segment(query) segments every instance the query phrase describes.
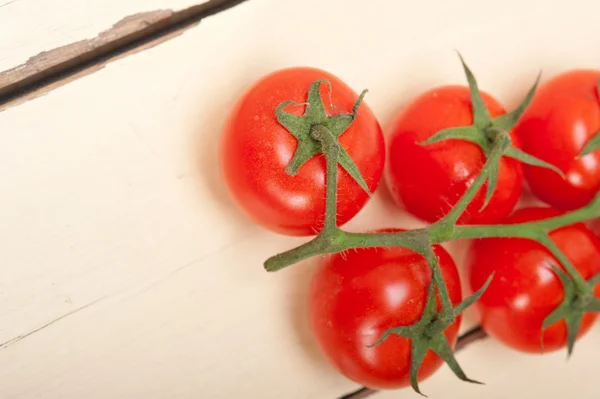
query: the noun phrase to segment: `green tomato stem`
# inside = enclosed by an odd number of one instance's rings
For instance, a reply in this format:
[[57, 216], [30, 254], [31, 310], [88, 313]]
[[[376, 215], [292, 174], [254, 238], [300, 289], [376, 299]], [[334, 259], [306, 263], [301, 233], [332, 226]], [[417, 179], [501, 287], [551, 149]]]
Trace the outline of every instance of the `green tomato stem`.
[[315, 140], [321, 142], [326, 159], [326, 208], [324, 226], [324, 235], [333, 235], [338, 230], [337, 225], [337, 168], [340, 150], [339, 144], [336, 138], [331, 131], [322, 125], [316, 125], [311, 128], [310, 136]]
[[[451, 324], [454, 320], [453, 306], [444, 280], [441, 271], [437, 257], [431, 245], [428, 245], [426, 251], [422, 254], [427, 260], [430, 267], [431, 268], [432, 278], [437, 288], [442, 305], [441, 317], [443, 322], [444, 327]], [[439, 332], [443, 332], [444, 328], [443, 329]]]
[[378, 247], [404, 247], [423, 254], [425, 246], [429, 243], [433, 244], [462, 239], [505, 237], [525, 238], [534, 240], [539, 242], [540, 232], [551, 230], [592, 219], [600, 216], [600, 193], [596, 199], [586, 206], [580, 209], [558, 216], [534, 222], [528, 222], [506, 225], [471, 225], [455, 226], [449, 234], [440, 234], [440, 229], [431, 231], [436, 225], [424, 228], [400, 232], [382, 233], [348, 233], [340, 230], [331, 237], [325, 230], [312, 240], [298, 247], [269, 258], [265, 263], [265, 270], [270, 271], [277, 271], [307, 258], [324, 254], [340, 252], [351, 249]]
[[[508, 225], [472, 225], [456, 226], [450, 240], [482, 238], [503, 237], [528, 238], [538, 241], [539, 233], [586, 221], [600, 216], [600, 206], [592, 202], [586, 206], [577, 210], [558, 216], [538, 221], [521, 223]], [[445, 241], [433, 239], [432, 242], [437, 243]]]
[[[564, 267], [571, 277], [563, 282], [565, 289], [574, 288], [575, 294], [565, 298], [564, 308], [566, 313], [559, 309], [548, 319], [564, 318], [570, 325], [569, 353], [584, 310], [600, 308], [600, 302], [593, 302], [592, 286], [586, 282], [566, 256], [549, 237], [549, 231], [600, 216], [600, 193], [585, 207], [550, 219], [507, 225], [457, 225], [458, 220], [484, 185], [488, 182], [483, 209], [487, 206], [494, 192], [498, 177], [501, 157], [505, 155], [533, 165], [553, 168], [547, 164], [513, 148], [507, 131], [514, 125], [533, 95], [534, 86], [520, 107], [508, 116], [491, 120], [483, 103], [473, 75], [463, 62], [468, 79], [474, 108], [474, 126], [486, 133], [485, 152], [488, 160], [461, 198], [442, 219], [428, 227], [400, 232], [350, 233], [337, 227], [337, 188], [338, 164], [344, 168], [367, 193], [371, 194], [357, 167], [338, 141], [339, 137], [354, 121], [364, 93], [358, 99], [351, 114], [327, 116], [319, 93], [320, 81], [315, 81], [310, 87], [305, 115], [299, 116], [286, 113], [284, 109], [290, 102], [283, 102], [276, 110], [277, 120], [297, 138], [299, 144], [293, 159], [288, 166], [290, 175], [294, 175], [305, 161], [322, 152], [326, 159], [326, 203], [323, 228], [317, 236], [303, 245], [269, 258], [264, 265], [266, 271], [273, 272], [314, 256], [343, 252], [349, 249], [399, 247], [410, 249], [423, 256], [431, 268], [432, 278], [425, 310], [420, 320], [412, 326], [401, 326], [388, 329], [378, 342], [393, 334], [411, 338], [414, 360], [411, 366], [411, 384], [418, 393], [417, 373], [423, 356], [430, 349], [440, 356], [460, 379], [472, 382], [460, 368], [443, 333], [463, 310], [479, 299], [492, 280], [493, 276], [475, 293], [454, 307], [452, 303], [432, 245], [454, 240], [496, 237], [514, 237], [534, 240], [544, 246]], [[460, 134], [468, 138], [470, 131], [440, 132], [449, 137]], [[436, 288], [442, 305], [441, 313], [436, 310], [435, 293]]]
[[333, 234], [324, 229], [319, 235], [310, 241], [295, 248], [271, 257], [265, 262], [264, 266], [267, 271], [272, 272], [277, 271], [308, 258], [321, 255], [342, 252], [349, 249], [354, 249], [374, 247], [388, 247], [397, 246], [411, 249], [422, 254], [424, 247], [428, 241], [426, 229], [419, 229], [411, 230], [399, 233], [350, 233], [339, 230]]
[[437, 222], [430, 227], [430, 235], [434, 241], [441, 238], [451, 237], [456, 226], [457, 221], [464, 212], [496, 167], [497, 168], [505, 146], [509, 139], [505, 136], [499, 135], [491, 149], [488, 159], [482, 169], [473, 182], [468, 188], [460, 199], [450, 211], [450, 212]]

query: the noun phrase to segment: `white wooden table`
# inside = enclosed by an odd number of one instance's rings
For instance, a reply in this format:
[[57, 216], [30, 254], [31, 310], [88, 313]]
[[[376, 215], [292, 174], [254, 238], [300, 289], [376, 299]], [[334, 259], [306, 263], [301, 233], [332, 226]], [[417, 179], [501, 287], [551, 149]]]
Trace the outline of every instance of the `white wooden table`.
[[[275, 69], [293, 65], [312, 65], [334, 72], [357, 90], [369, 88], [367, 100], [384, 127], [396, 110], [420, 91], [442, 83], [465, 83], [454, 49], [460, 49], [484, 88], [512, 107], [542, 67], [545, 78], [567, 68], [600, 66], [599, 4], [592, 0], [550, 3], [543, 0], [509, 0], [493, 4], [475, 0], [404, 2], [377, 0], [251, 0], [155, 37], [154, 41], [106, 57], [20, 96], [13, 93], [0, 115], [0, 399], [206, 398], [333, 399], [360, 387], [340, 376], [322, 359], [311, 338], [306, 319], [305, 297], [314, 262], [306, 262], [276, 274], [264, 273], [261, 263], [272, 254], [299, 244], [303, 239], [281, 237], [256, 227], [235, 209], [226, 194], [217, 172], [216, 148], [222, 122], [233, 100], [255, 79]], [[487, 381], [485, 386], [464, 385], [445, 368], [421, 386], [431, 398], [507, 398], [562, 397], [574, 391], [579, 399], [597, 399], [600, 390], [595, 384], [600, 346], [599, 327], [577, 345], [574, 357], [567, 363], [563, 352], [541, 357], [511, 353], [490, 340], [474, 344], [457, 356], [471, 377]], [[37, 54], [99, 35], [130, 15], [160, 16], [157, 10], [183, 11], [207, 0], [54, 0], [13, 0], [0, 5], [0, 71], [16, 68]], [[348, 227], [354, 229], [388, 226], [392, 214], [398, 227], [413, 223], [379, 194]], [[376, 399], [417, 397], [408, 391], [377, 393]], [[5, 85], [15, 78], [15, 70], [0, 76]], [[125, 35], [155, 22], [142, 21]]]

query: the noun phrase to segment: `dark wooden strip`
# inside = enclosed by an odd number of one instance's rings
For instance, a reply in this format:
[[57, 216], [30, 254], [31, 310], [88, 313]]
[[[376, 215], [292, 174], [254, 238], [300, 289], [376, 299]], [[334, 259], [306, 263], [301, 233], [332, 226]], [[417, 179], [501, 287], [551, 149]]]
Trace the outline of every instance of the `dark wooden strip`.
[[58, 81], [82, 74], [87, 69], [97, 70], [112, 59], [153, 43], [162, 42], [161, 38], [169, 38], [195, 25], [202, 19], [228, 9], [247, 0], [212, 0], [205, 3], [189, 7], [181, 11], [159, 10], [137, 14], [126, 17], [94, 38], [76, 42], [51, 50], [43, 52], [31, 58], [24, 64], [0, 73], [0, 107], [20, 97], [46, 87], [53, 88]]

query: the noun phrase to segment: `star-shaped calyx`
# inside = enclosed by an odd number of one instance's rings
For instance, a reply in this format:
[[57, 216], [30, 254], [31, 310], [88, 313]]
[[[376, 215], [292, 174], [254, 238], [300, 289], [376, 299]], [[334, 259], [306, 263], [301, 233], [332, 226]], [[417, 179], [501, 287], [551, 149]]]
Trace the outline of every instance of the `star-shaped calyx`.
[[571, 356], [577, 336], [584, 314], [590, 312], [600, 312], [600, 300], [594, 296], [594, 288], [600, 281], [600, 273], [594, 276], [584, 284], [578, 284], [570, 275], [560, 268], [549, 262], [550, 265], [560, 280], [563, 286], [564, 296], [563, 300], [559, 306], [551, 313], [547, 316], [543, 322], [541, 336], [540, 336], [542, 350], [543, 348], [543, 332], [554, 323], [564, 319], [567, 329], [567, 348], [568, 356]]
[[[600, 131], [599, 131], [588, 141], [582, 150], [578, 157], [582, 157], [595, 151], [600, 148]], [[600, 100], [600, 80], [598, 80], [597, 85], [597, 93]]]
[[[540, 77], [538, 76], [535, 83], [518, 106], [511, 112], [492, 119], [482, 97], [476, 79], [460, 54], [459, 55], [468, 83], [472, 105], [473, 125], [443, 129], [421, 144], [428, 145], [450, 139], [462, 139], [478, 145], [486, 156], [488, 157], [495, 141], [501, 136], [509, 137], [508, 132], [514, 127], [534, 96]], [[520, 161], [524, 163], [553, 170], [564, 178], [563, 172], [555, 166], [522, 151], [510, 144], [503, 149], [503, 155]], [[499, 158], [490, 169], [485, 200], [481, 210], [487, 206], [492, 196], [496, 186], [499, 170]]]
[[[351, 126], [355, 119], [359, 108], [367, 91], [363, 91], [358, 98], [352, 109], [352, 113], [347, 114], [327, 115], [321, 96], [320, 90], [321, 84], [327, 84], [329, 88], [329, 98], [330, 104], [332, 87], [330, 82], [326, 80], [316, 80], [311, 85], [308, 92], [307, 101], [303, 103], [299, 103], [289, 100], [282, 102], [275, 110], [277, 120], [282, 125], [297, 139], [298, 144], [292, 159], [286, 168], [286, 172], [293, 177], [305, 163], [314, 156], [324, 151], [322, 142], [314, 138], [314, 129], [325, 128], [337, 139]], [[369, 189], [357, 166], [343, 147], [339, 145], [338, 162], [367, 193], [371, 194]], [[291, 105], [301, 106], [306, 105], [304, 115], [299, 116], [286, 112], [285, 108]]]
[[[452, 348], [444, 332], [449, 327], [453, 324], [458, 316], [481, 297], [492, 281], [493, 275], [489, 277], [485, 284], [477, 291], [454, 307], [450, 301], [440, 270], [437, 258], [431, 250], [427, 249], [424, 254], [432, 270], [432, 278], [428, 287], [426, 304], [420, 319], [412, 325], [394, 327], [386, 330], [376, 342], [368, 347], [373, 347], [380, 344], [393, 334], [411, 340], [411, 364], [409, 373], [410, 383], [413, 390], [421, 395], [426, 396], [420, 390], [418, 382], [418, 372], [428, 351], [432, 351], [444, 361], [458, 378], [464, 381], [478, 384], [482, 384], [481, 382], [468, 378], [456, 359]], [[437, 304], [435, 292], [437, 287], [442, 305], [441, 311], [437, 311]]]

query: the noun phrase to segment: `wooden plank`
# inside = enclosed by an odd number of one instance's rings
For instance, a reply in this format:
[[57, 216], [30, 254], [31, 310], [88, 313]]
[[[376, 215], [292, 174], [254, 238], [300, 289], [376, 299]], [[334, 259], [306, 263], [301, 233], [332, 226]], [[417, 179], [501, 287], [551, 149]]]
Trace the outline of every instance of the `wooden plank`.
[[159, 11], [168, 12], [176, 12], [194, 5], [208, 2], [208, 0], [140, 0], [127, 1], [111, 0], [95, 0], [83, 2], [68, 0], [57, 0], [52, 2], [42, 1], [14, 0], [0, 5], [0, 25], [3, 33], [0, 37], [0, 70], [8, 70], [24, 63], [31, 57], [43, 52], [84, 40], [95, 38], [105, 31], [126, 18], [134, 15]]
[[[44, 14], [44, 8], [37, 9], [32, 22], [30, 4], [25, 2], [11, 2], [0, 8], [0, 24], [6, 21], [6, 31], [11, 33], [0, 38], [0, 51], [5, 55], [0, 60], [0, 71], [5, 67], [5, 71], [0, 73], [0, 103], [21, 93], [29, 87], [36, 85], [46, 85], [57, 79], [61, 79], [96, 60], [111, 58], [124, 51], [129, 51], [159, 37], [177, 31], [181, 31], [197, 23], [204, 17], [242, 2], [245, 0], [202, 0], [192, 3], [188, 0], [172, 0], [168, 2], [161, 1], [177, 9], [162, 9], [126, 14], [136, 7], [143, 11], [159, 2], [129, 2], [101, 1], [99, 5], [103, 11], [99, 16], [88, 2], [83, 9], [74, 9], [69, 15], [69, 24], [63, 24], [64, 13], [55, 13]], [[27, 20], [34, 23], [42, 22], [34, 20], [36, 16], [45, 19], [36, 32], [48, 40], [31, 40], [30, 26], [26, 24], [10, 25], [16, 21]], [[117, 16], [123, 16], [119, 19], [113, 19], [114, 24], [105, 26], [105, 30], [99, 31], [100, 23], [104, 23]], [[46, 34], [45, 29], [50, 29], [53, 34], [57, 31], [55, 25], [60, 26], [61, 35]], [[91, 18], [94, 24], [85, 25], [85, 29], [80, 29], [81, 22]], [[75, 29], [74, 36], [80, 40], [67, 41], [73, 37], [63, 33]], [[56, 5], [45, 2], [42, 5], [55, 9]], [[30, 57], [25, 61], [20, 61], [24, 54]], [[52, 18], [49, 24], [48, 15]], [[42, 51], [38, 53], [30, 51]]]
[[[367, 100], [385, 128], [398, 108], [421, 90], [440, 84], [465, 82], [454, 49], [461, 50], [484, 88], [512, 107], [543, 67], [544, 79], [565, 68], [599, 65], [600, 38], [595, 31], [598, 3], [581, 0], [564, 3], [508, 0], [498, 9], [476, 0], [411, 3], [410, 14], [398, 3], [383, 0], [282, 2], [275, 0], [253, 0], [207, 20], [170, 41], [119, 60], [40, 97], [0, 112], [0, 189], [2, 196], [0, 210], [0, 262], [3, 272], [0, 287], [0, 396], [4, 398], [257, 398], [333, 398], [360, 387], [335, 373], [315, 348], [305, 318], [305, 298], [314, 260], [273, 275], [262, 271], [262, 262], [270, 255], [304, 241], [271, 234], [251, 224], [231, 204], [220, 181], [215, 162], [220, 126], [232, 102], [254, 79], [277, 68], [304, 63], [333, 71], [356, 89], [370, 88]], [[526, 359], [491, 342], [479, 343], [459, 355], [467, 371], [490, 384], [476, 387], [457, 382], [444, 369], [422, 388], [432, 397], [442, 397], [450, 388], [456, 397], [503, 397], [530, 390], [534, 369], [553, 377], [535, 385], [535, 394], [553, 393], [594, 377], [595, 354], [600, 348], [596, 332], [585, 340], [567, 365], [563, 355]], [[393, 208], [383, 190], [348, 227], [352, 229], [415, 225], [402, 212]], [[307, 20], [320, 29], [307, 29]]]

